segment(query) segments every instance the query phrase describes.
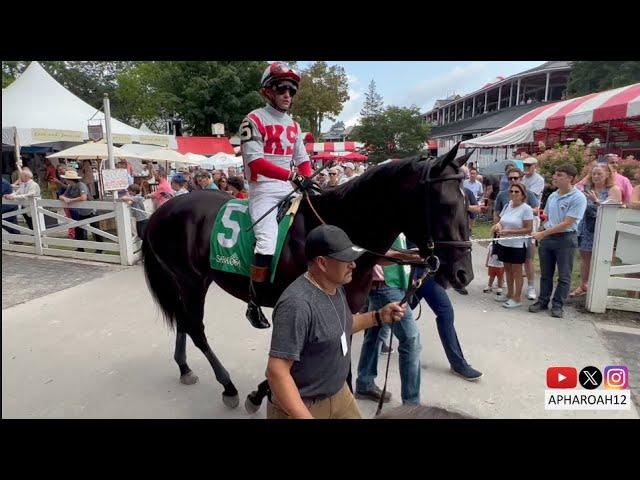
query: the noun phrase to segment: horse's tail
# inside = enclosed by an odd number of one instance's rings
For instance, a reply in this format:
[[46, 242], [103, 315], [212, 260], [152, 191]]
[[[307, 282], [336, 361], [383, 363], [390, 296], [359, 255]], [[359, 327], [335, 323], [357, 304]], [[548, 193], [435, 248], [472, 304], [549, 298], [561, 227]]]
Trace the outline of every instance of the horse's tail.
[[173, 330], [177, 321], [176, 315], [181, 307], [181, 283], [176, 275], [157, 254], [153, 248], [150, 231], [146, 231], [144, 240], [142, 244], [142, 250], [145, 274], [148, 287], [151, 292], [154, 299], [161, 309], [163, 314], [164, 319], [170, 329]]

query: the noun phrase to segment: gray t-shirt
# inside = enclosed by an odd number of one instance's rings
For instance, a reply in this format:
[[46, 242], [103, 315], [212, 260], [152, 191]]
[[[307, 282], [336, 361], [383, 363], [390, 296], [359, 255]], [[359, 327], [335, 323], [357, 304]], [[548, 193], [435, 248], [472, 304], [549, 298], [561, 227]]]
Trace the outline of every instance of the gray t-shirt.
[[[344, 385], [350, 369], [351, 349], [352, 315], [347, 304], [343, 286], [333, 297], [327, 294], [312, 284], [305, 276], [301, 274], [283, 293], [276, 304], [273, 315], [273, 327], [270, 356], [294, 361], [291, 370], [291, 374], [303, 399], [322, 399], [336, 394]], [[345, 356], [342, 352], [341, 337], [344, 330], [349, 351]]]
[[[89, 192], [87, 187], [82, 181], [78, 181], [74, 183], [76, 184], [70, 183], [63, 194], [66, 198], [77, 198], [83, 195], [87, 195], [87, 200], [90, 200]], [[91, 215], [95, 213], [95, 209], [81, 208], [77, 208], [73, 207], [74, 203], [70, 208], [76, 209], [81, 216], [87, 216]]]

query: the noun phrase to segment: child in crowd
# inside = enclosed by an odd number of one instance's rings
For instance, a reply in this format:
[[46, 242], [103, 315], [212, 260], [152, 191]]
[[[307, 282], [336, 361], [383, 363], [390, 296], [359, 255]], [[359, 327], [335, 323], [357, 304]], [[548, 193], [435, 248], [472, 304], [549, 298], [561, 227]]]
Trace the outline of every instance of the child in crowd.
[[132, 184], [127, 187], [127, 195], [122, 197], [122, 200], [127, 202], [132, 208], [131, 212], [132, 216], [136, 221], [136, 230], [139, 238], [143, 239], [145, 230], [149, 215], [146, 212], [144, 202], [144, 198], [141, 194], [141, 189], [139, 185], [135, 184]]
[[[504, 264], [498, 258], [497, 253], [494, 253], [494, 242], [490, 242], [488, 249], [488, 252], [485, 265], [488, 269], [488, 273], [489, 277], [488, 282], [488, 286], [482, 291], [486, 293], [496, 292], [496, 294], [501, 294], [504, 280]], [[493, 290], [493, 282], [497, 277], [497, 289]]]

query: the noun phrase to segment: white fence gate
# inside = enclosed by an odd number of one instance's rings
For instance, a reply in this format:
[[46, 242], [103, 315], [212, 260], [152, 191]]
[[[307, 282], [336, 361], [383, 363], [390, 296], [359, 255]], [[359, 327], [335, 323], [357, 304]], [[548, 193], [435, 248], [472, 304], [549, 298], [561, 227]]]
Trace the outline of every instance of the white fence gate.
[[[132, 265], [140, 259], [142, 240], [138, 237], [131, 219], [131, 211], [129, 205], [121, 201], [89, 201], [73, 203], [73, 208], [95, 209], [96, 213], [76, 221], [64, 215], [64, 209], [68, 206], [61, 201], [32, 197], [20, 200], [8, 200], [3, 198], [2, 205], [18, 205], [18, 210], [2, 213], [2, 250], [45, 255]], [[67, 238], [69, 228], [79, 228], [94, 234], [94, 241]], [[17, 224], [18, 216], [29, 214], [33, 228]], [[100, 222], [104, 225], [115, 222], [115, 234], [95, 226]], [[104, 253], [90, 253], [79, 249], [90, 249]], [[45, 217], [54, 218], [52, 222], [45, 221]], [[101, 241], [95, 241], [97, 236]]]
[[[586, 301], [586, 307], [590, 312], [604, 313], [607, 308], [640, 312], [640, 299], [609, 295], [609, 289], [626, 290], [632, 292], [640, 292], [640, 210], [624, 208], [619, 204], [603, 204], [598, 210], [594, 239], [593, 252], [590, 269], [590, 278]], [[622, 265], [612, 266], [614, 255], [621, 261]], [[629, 274], [635, 274], [635, 278], [624, 277]]]

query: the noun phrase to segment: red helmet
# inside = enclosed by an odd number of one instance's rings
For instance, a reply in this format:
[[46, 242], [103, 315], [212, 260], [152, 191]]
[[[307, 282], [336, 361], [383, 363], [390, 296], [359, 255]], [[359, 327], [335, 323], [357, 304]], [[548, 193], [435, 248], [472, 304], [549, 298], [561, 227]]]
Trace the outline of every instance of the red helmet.
[[301, 79], [300, 75], [286, 64], [282, 62], [274, 62], [267, 67], [263, 74], [261, 81], [261, 88], [267, 88], [275, 82], [283, 80], [288, 80], [294, 83], [297, 87], [299, 84]]

